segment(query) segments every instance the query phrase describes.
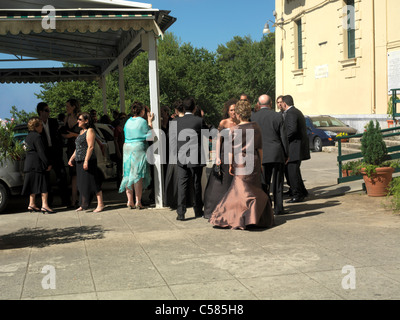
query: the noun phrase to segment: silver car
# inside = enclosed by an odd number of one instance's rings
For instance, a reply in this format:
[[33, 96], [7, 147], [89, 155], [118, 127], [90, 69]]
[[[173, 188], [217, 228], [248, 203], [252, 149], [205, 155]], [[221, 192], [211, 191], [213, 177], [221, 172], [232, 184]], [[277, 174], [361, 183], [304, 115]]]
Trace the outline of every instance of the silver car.
[[23, 161], [6, 161], [0, 168], [0, 212], [4, 211], [8, 203], [10, 196], [20, 195], [22, 190], [23, 182]]

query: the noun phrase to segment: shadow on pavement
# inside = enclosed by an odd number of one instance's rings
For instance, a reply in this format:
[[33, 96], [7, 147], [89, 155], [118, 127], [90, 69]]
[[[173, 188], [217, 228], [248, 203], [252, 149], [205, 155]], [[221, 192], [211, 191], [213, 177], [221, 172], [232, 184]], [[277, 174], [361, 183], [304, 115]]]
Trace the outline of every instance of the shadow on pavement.
[[59, 228], [52, 229], [36, 228], [24, 228], [9, 234], [0, 236], [0, 250], [15, 249], [29, 247], [36, 247], [41, 248], [53, 245], [63, 244], [87, 240], [103, 239], [106, 232], [111, 230], [106, 230], [101, 226], [84, 226], [80, 227], [72, 227], [59, 229]]

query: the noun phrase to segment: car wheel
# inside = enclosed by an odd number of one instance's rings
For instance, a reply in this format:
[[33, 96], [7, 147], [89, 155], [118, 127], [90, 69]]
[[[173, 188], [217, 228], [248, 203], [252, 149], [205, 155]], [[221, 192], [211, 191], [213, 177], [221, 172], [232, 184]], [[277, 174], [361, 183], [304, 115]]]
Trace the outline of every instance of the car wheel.
[[322, 141], [320, 137], [316, 137], [314, 140], [314, 151], [317, 152], [322, 152]]
[[8, 203], [9, 198], [9, 194], [8, 194], [7, 190], [4, 185], [0, 183], [0, 212], [2, 212], [6, 207]]

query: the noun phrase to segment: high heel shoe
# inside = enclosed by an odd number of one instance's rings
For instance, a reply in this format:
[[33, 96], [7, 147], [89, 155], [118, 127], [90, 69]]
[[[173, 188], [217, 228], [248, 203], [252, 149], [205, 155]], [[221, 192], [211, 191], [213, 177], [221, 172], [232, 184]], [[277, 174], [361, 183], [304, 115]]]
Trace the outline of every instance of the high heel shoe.
[[43, 214], [47, 214], [45, 213], [50, 214], [55, 214], [56, 212], [57, 211], [49, 210], [47, 209], [42, 207], [41, 210]]
[[133, 206], [131, 205], [130, 204], [128, 201], [127, 206], [127, 207], [131, 209], [135, 209], [136, 208], [134, 204]]
[[35, 212], [39, 212], [42, 211], [38, 208], [32, 207], [33, 206], [28, 206], [28, 210], [30, 213]]
[[139, 210], [145, 209], [145, 207], [140, 203], [138, 203], [134, 206]]

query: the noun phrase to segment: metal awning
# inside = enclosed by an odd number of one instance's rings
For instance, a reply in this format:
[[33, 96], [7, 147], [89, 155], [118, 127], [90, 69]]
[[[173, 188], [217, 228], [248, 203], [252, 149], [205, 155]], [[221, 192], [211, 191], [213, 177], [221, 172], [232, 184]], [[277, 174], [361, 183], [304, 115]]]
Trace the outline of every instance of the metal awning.
[[[3, 0], [0, 6], [0, 52], [14, 56], [15, 58], [0, 61], [45, 61], [49, 60], [72, 63], [97, 68], [99, 77], [112, 71], [118, 66], [117, 59], [123, 55], [123, 66], [128, 65], [134, 57], [144, 50], [145, 43], [141, 40], [144, 33], [153, 32], [158, 38], [177, 20], [169, 15], [169, 11], [154, 9], [148, 4], [124, 1], [94, 0], [47, 0], [33, 1]], [[3, 69], [0, 83], [16, 82], [37, 82], [58, 81], [63, 80], [55, 73], [53, 80], [49, 74], [42, 78], [39, 73], [37, 78], [33, 81], [32, 76], [25, 77], [22, 71], [17, 79], [14, 72], [10, 77], [6, 77]], [[51, 28], [43, 29], [43, 20], [47, 19], [55, 19], [55, 29]], [[51, 5], [55, 8], [54, 12], [43, 10], [43, 6]], [[67, 76], [64, 80], [70, 80]]]

